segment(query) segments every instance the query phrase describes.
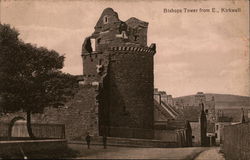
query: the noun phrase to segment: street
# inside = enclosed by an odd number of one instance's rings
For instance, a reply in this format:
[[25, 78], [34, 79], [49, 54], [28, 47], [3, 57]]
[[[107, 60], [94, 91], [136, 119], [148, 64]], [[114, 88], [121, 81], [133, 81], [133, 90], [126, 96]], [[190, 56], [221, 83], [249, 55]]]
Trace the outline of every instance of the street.
[[221, 148], [217, 147], [212, 147], [198, 155], [194, 160], [225, 160], [225, 159], [221, 153], [219, 153], [219, 149]]
[[[108, 148], [103, 150], [103, 146], [99, 145], [92, 145], [90, 149], [87, 149], [87, 146], [82, 144], [69, 144], [69, 148], [79, 151], [79, 155], [76, 159], [159, 159], [180, 160], [191, 160], [198, 156], [201, 152], [209, 150], [211, 148], [197, 147], [175, 148], [136, 148], [122, 147], [108, 146]], [[200, 160], [202, 159], [198, 159], [196, 160]], [[214, 148], [217, 149], [218, 147]]]

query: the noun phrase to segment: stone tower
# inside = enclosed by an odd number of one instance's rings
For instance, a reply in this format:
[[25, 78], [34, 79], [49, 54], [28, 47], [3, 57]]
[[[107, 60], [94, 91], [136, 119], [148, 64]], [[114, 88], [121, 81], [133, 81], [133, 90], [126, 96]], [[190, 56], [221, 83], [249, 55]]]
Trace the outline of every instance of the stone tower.
[[200, 123], [200, 131], [201, 139], [200, 137], [201, 141], [201, 146], [206, 146], [207, 138], [206, 134], [207, 132], [207, 121], [206, 114], [204, 110], [204, 104], [202, 103], [200, 104], [201, 108], [201, 112], [199, 121]]
[[215, 99], [213, 95], [210, 101], [206, 101], [205, 110], [206, 111], [207, 109], [207, 113], [205, 114], [207, 114], [207, 118], [208, 122], [213, 123], [217, 122], [216, 121], [215, 105]]
[[95, 30], [93, 34], [85, 39], [82, 48], [83, 69], [84, 83], [87, 84], [92, 84], [99, 86], [97, 101], [99, 108], [99, 131], [100, 135], [106, 134], [107, 136], [120, 137], [143, 138], [153, 138], [153, 124], [154, 120], [153, 97], [153, 83], [154, 79], [153, 72], [153, 57], [156, 51], [156, 47], [155, 44], [151, 44], [149, 48], [147, 45], [147, 35], [148, 23], [135, 18], [131, 18], [124, 22], [119, 19], [117, 13], [111, 8], [106, 8], [101, 15], [95, 27]]
[[202, 92], [197, 92], [197, 94], [195, 96], [194, 104], [195, 106], [199, 106], [201, 102], [202, 103], [205, 103], [206, 99], [206, 97], [204, 93]]

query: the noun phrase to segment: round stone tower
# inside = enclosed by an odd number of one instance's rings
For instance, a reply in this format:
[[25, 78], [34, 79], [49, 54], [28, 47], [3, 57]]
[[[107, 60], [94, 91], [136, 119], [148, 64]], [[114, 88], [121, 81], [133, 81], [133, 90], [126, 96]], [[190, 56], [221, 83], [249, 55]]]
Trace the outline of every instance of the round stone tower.
[[118, 19], [118, 14], [112, 10], [114, 9], [108, 8], [104, 10], [95, 27], [95, 31], [91, 36], [86, 38], [84, 42], [82, 51], [83, 65], [83, 74], [85, 77], [85, 84], [95, 84], [99, 85], [99, 94], [97, 97], [99, 108], [99, 131], [100, 135], [104, 135], [116, 137], [141, 138], [153, 138], [154, 110], [154, 105], [153, 92], [154, 86], [153, 61], [153, 57], [156, 51], [156, 47], [153, 43], [149, 48], [147, 45], [147, 33], [148, 23], [135, 18], [131, 18], [125, 22]]

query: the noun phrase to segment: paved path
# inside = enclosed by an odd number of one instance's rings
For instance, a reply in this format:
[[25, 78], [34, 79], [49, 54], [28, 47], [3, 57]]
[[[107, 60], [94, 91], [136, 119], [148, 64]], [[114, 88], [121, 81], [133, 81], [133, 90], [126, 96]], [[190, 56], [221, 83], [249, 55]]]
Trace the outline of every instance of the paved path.
[[178, 160], [191, 160], [203, 151], [209, 149], [207, 148], [196, 147], [176, 148], [140, 148], [118, 147], [110, 146], [106, 149], [103, 149], [103, 147], [97, 145], [91, 146], [91, 149], [87, 149], [86, 145], [78, 144], [69, 144], [70, 148], [80, 151], [78, 158], [81, 159], [157, 159]]
[[225, 159], [221, 153], [219, 153], [220, 148], [218, 147], [215, 147], [211, 148], [199, 154], [194, 160], [225, 160]]

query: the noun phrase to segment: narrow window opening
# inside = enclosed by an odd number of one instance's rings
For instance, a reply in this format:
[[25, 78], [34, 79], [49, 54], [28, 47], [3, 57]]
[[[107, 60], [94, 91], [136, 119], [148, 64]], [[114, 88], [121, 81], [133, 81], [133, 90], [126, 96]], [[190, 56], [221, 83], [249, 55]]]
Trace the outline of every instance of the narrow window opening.
[[101, 38], [100, 38], [98, 39], [97, 40], [97, 44], [100, 44]]
[[218, 131], [219, 127], [220, 126], [216, 125], [216, 131]]
[[95, 45], [96, 40], [93, 38], [91, 38], [91, 45], [92, 51], [96, 51], [96, 43]]
[[137, 41], [139, 36], [135, 35], [134, 37], [134, 41]]
[[108, 16], [104, 16], [103, 20], [104, 24], [107, 24], [108, 22]]

